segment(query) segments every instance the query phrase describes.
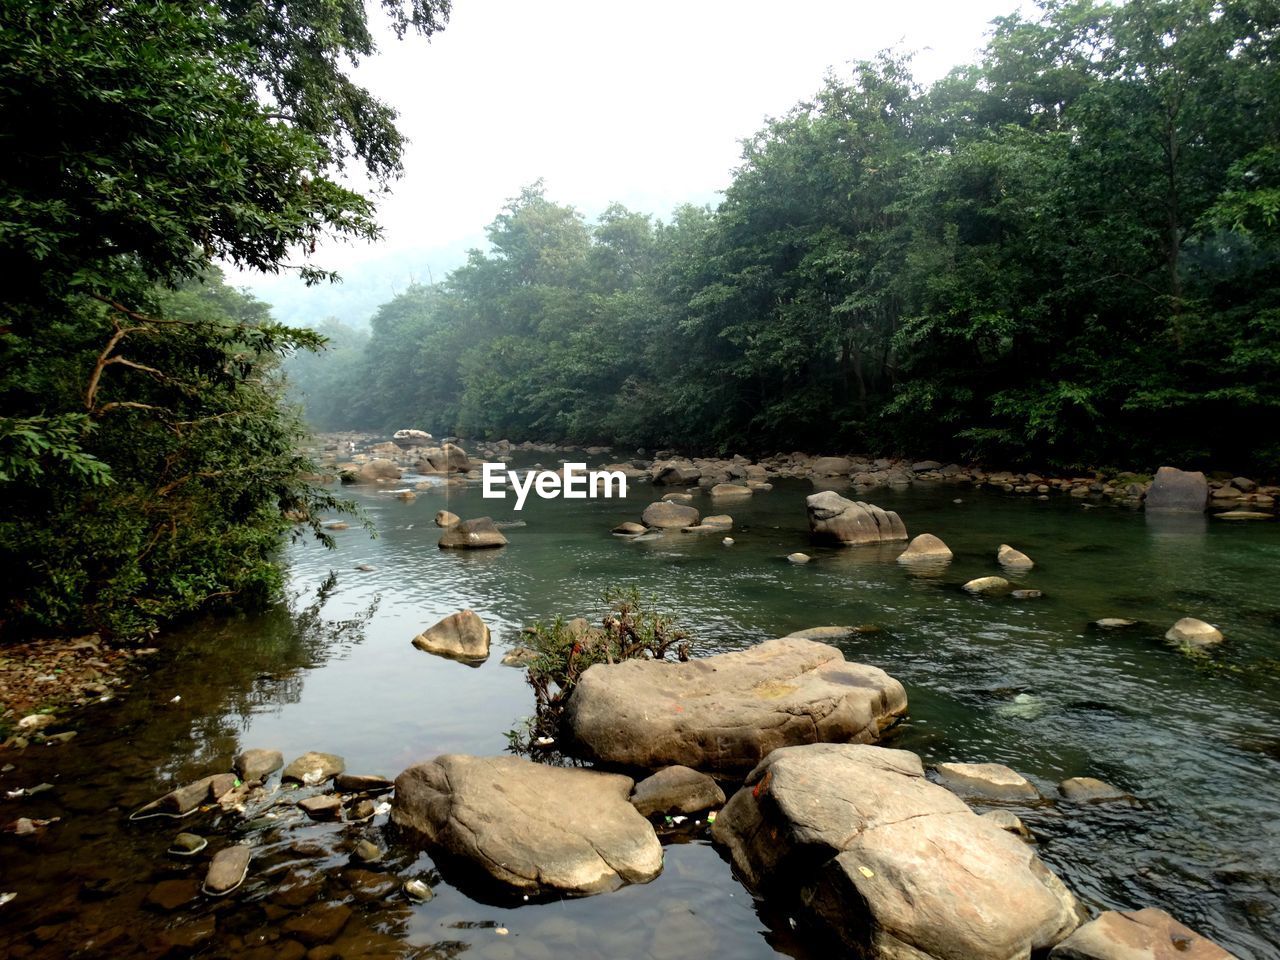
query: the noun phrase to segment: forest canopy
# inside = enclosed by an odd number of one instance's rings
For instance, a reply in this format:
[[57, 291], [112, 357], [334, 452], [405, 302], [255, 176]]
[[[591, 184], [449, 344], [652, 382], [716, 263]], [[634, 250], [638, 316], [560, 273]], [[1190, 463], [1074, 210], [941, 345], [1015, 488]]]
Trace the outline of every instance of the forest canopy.
[[666, 222], [615, 205], [591, 222], [534, 184], [513, 199], [488, 228], [489, 246], [437, 285], [413, 287], [378, 309], [364, 344], [349, 327], [334, 355], [290, 370], [314, 426], [379, 430], [413, 426], [466, 436], [618, 443], [699, 451], [863, 450], [984, 459], [1006, 465], [1150, 467], [1162, 462], [1275, 472], [1280, 462], [1280, 107], [1280, 6], [1270, 0], [1133, 0], [1125, 4], [1051, 0], [1035, 16], [999, 19], [981, 59], [926, 87], [913, 80], [910, 56], [892, 51], [826, 80], [816, 94], [744, 141], [741, 163], [717, 209], [682, 207]]

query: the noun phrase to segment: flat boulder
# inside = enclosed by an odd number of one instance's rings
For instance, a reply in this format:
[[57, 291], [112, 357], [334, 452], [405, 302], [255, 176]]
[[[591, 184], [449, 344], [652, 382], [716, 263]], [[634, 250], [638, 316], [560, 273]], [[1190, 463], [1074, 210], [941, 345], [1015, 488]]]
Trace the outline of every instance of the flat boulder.
[[282, 772], [282, 782], [295, 782], [310, 786], [324, 782], [345, 771], [345, 762], [342, 757], [332, 754], [314, 751], [306, 753], [292, 761]]
[[460, 521], [445, 528], [437, 545], [442, 549], [486, 549], [504, 546], [509, 542], [488, 516]]
[[1148, 908], [1136, 911], [1107, 911], [1082, 926], [1049, 953], [1050, 960], [1236, 960], [1230, 953], [1179, 922], [1163, 910]]
[[642, 522], [649, 528], [679, 528], [698, 524], [700, 513], [696, 508], [675, 501], [657, 501], [647, 506], [642, 515]]
[[942, 784], [960, 795], [1000, 800], [1039, 799], [1039, 792], [1033, 784], [1024, 777], [1005, 765], [994, 763], [941, 763], [936, 765], [935, 770]]
[[949, 547], [937, 536], [927, 533], [922, 533], [912, 539], [903, 553], [898, 556], [897, 562], [905, 564], [920, 563], [944, 563], [952, 559], [953, 554]]
[[741, 484], [729, 483], [718, 483], [711, 487], [710, 494], [713, 498], [727, 499], [725, 498], [744, 498], [753, 496], [753, 491], [747, 486]]
[[413, 638], [412, 645], [426, 652], [452, 659], [472, 662], [486, 660], [489, 655], [491, 635], [489, 628], [474, 611], [467, 609], [449, 615]]
[[628, 801], [634, 782], [627, 776], [577, 768], [554, 767], [511, 756], [493, 757], [446, 755], [406, 769], [396, 780], [391, 816], [395, 824], [420, 834], [433, 849], [511, 893], [531, 895], [585, 895], [611, 891], [626, 883], [642, 883], [654, 879], [662, 869], [663, 851], [651, 824]]
[[662, 769], [636, 784], [630, 798], [632, 804], [645, 817], [664, 814], [691, 814], [723, 805], [726, 799], [722, 789], [711, 777], [685, 766], [673, 765]]
[[652, 482], [656, 485], [665, 485], [686, 486], [696, 484], [702, 475], [702, 470], [689, 464], [672, 461], [663, 463], [656, 464], [651, 468]]
[[1075, 898], [1027, 844], [992, 821], [976, 815], [956, 795], [928, 781], [915, 754], [858, 744], [816, 744], [778, 749], [758, 765], [715, 820], [712, 837], [726, 848], [739, 875], [755, 893], [792, 897], [789, 907], [837, 939], [851, 955], [884, 960], [1007, 960], [1042, 953], [1067, 937], [1080, 923], [1081, 909]]
[[809, 496], [806, 501], [811, 536], [815, 541], [847, 545], [870, 544], [908, 540], [905, 526], [897, 514], [861, 501], [851, 501], [830, 490]]
[[1128, 795], [1122, 790], [1102, 780], [1091, 777], [1071, 777], [1059, 783], [1059, 791], [1065, 799], [1078, 802], [1100, 802], [1127, 799]]
[[873, 741], [907, 709], [907, 697], [901, 684], [877, 667], [847, 662], [834, 646], [806, 639], [782, 637], [743, 650], [680, 663], [650, 660], [630, 660], [615, 664], [595, 664], [585, 671], [567, 704], [565, 720], [577, 748], [590, 759], [651, 769], [677, 764], [705, 771], [738, 773], [749, 769], [773, 750], [788, 745], [821, 742]]
[[626, 521], [613, 528], [611, 532], [616, 535], [621, 536], [638, 536], [647, 532], [648, 528], [641, 524], [631, 521]]
[[1149, 511], [1200, 513], [1205, 511], [1209, 498], [1208, 482], [1202, 472], [1189, 472], [1166, 466], [1159, 468], [1145, 499], [1145, 508]]

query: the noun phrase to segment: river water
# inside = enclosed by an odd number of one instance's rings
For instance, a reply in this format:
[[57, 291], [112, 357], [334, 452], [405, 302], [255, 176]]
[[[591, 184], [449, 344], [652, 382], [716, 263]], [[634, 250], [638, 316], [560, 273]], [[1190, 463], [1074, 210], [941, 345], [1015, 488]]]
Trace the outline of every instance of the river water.
[[[804, 503], [808, 481], [779, 481], [771, 492], [715, 508], [697, 493], [700, 510], [734, 515], [733, 546], [712, 533], [630, 543], [607, 532], [656, 497], [649, 485], [633, 484], [628, 501], [529, 501], [521, 514], [473, 489], [425, 493], [406, 503], [375, 487], [355, 492], [379, 536], [338, 530], [335, 552], [304, 542], [288, 550], [295, 603], [263, 617], [208, 623], [165, 639], [162, 661], [121, 700], [93, 708], [71, 744], [4, 755], [3, 791], [49, 782], [54, 788], [33, 797], [0, 800], [0, 820], [60, 817], [36, 837], [0, 836], [0, 890], [19, 894], [0, 910], [0, 956], [211, 956], [314, 957], [629, 958], [812, 956], [812, 949], [783, 910], [752, 900], [698, 826], [667, 836], [665, 872], [652, 883], [586, 899], [514, 907], [486, 904], [454, 888], [380, 816], [369, 824], [241, 823], [212, 811], [180, 821], [128, 822], [128, 813], [178, 783], [225, 770], [245, 747], [340, 753], [351, 772], [388, 774], [444, 752], [499, 753], [533, 702], [521, 672], [498, 662], [525, 624], [559, 615], [598, 618], [607, 586], [634, 586], [677, 615], [703, 654], [732, 649], [815, 625], [866, 624], [880, 628], [840, 643], [848, 658], [878, 665], [906, 684], [911, 715], [887, 740], [926, 759], [1006, 762], [1052, 796], [1059, 779], [1097, 776], [1131, 792], [1135, 802], [1089, 806], [1049, 802], [1015, 809], [1036, 834], [1042, 858], [1094, 909], [1161, 906], [1243, 958], [1280, 958], [1280, 524], [1166, 518], [1064, 498], [1044, 501], [942, 484], [876, 492], [872, 500], [901, 514], [909, 531], [941, 535], [957, 556], [939, 576], [916, 576], [892, 561], [900, 548], [825, 549], [808, 547]], [[204, 866], [165, 858], [164, 850], [179, 828], [210, 836], [210, 849], [244, 838], [257, 850], [250, 878], [238, 892], [220, 901], [180, 894]], [[494, 630], [495, 654], [479, 669], [434, 657], [409, 645], [418, 631], [463, 606], [475, 609]], [[504, 549], [471, 553], [437, 550], [433, 514], [444, 506], [461, 515], [523, 520]], [[1039, 600], [976, 599], [958, 589], [968, 578], [1000, 572], [993, 556], [1003, 541], [1033, 556], [1037, 567], [1015, 578], [1045, 593]], [[1163, 632], [1182, 615], [1214, 622], [1229, 639], [1212, 657], [1190, 658], [1165, 645]], [[327, 936], [289, 923], [321, 903], [352, 909], [331, 949], [314, 945]], [[363, 836], [389, 849], [372, 872], [349, 864], [350, 845]], [[435, 899], [411, 905], [389, 880], [414, 876], [435, 883]], [[307, 605], [332, 570], [338, 582], [318, 616]], [[1106, 615], [1141, 621], [1129, 630], [1100, 632], [1090, 622]], [[801, 567], [782, 560], [797, 549], [815, 558]]]

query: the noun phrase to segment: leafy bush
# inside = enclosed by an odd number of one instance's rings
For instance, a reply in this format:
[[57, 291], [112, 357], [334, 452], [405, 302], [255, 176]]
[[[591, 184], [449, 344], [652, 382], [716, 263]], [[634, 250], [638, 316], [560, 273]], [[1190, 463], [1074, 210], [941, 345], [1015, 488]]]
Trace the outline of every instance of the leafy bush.
[[526, 679], [535, 692], [536, 714], [520, 728], [508, 732], [511, 752], [526, 753], [546, 740], [559, 741], [564, 708], [583, 674], [591, 666], [602, 663], [617, 663], [632, 659], [664, 660], [670, 652], [681, 662], [689, 660], [690, 636], [674, 625], [674, 616], [653, 608], [652, 602], [641, 597], [636, 589], [609, 588], [602, 598], [608, 609], [599, 627], [591, 627], [583, 617], [566, 622], [560, 617], [550, 624], [537, 623], [528, 632], [526, 644], [534, 655], [528, 666]]

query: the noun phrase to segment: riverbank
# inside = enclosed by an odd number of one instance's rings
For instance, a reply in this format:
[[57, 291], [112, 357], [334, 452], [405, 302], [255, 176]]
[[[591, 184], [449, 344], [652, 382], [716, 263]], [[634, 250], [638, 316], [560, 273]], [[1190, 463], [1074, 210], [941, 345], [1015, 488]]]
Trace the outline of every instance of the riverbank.
[[[1154, 480], [1152, 474], [1133, 470], [1109, 469], [1067, 474], [991, 468], [978, 464], [945, 463], [938, 460], [874, 457], [863, 454], [816, 455], [802, 452], [782, 453], [754, 460], [744, 456], [714, 457], [682, 456], [671, 450], [626, 452], [609, 446], [583, 446], [530, 441], [472, 441], [450, 437], [438, 442], [426, 435], [398, 442], [383, 435], [358, 433], [318, 434], [312, 452], [328, 477], [340, 476], [350, 482], [392, 482], [404, 471], [424, 475], [441, 474], [477, 484], [482, 478], [476, 460], [506, 462], [524, 454], [580, 455], [625, 473], [630, 480], [653, 481], [656, 485], [709, 487], [727, 482], [766, 483], [774, 479], [809, 479], [819, 488], [847, 486], [859, 494], [887, 487], [908, 487], [914, 484], [950, 484], [959, 489], [989, 487], [1011, 494], [1044, 498], [1063, 494], [1089, 505], [1105, 502], [1128, 508], [1141, 508]], [[1207, 509], [1215, 515], [1238, 511], [1276, 515], [1280, 486], [1224, 471], [1207, 472]], [[1233, 516], [1226, 519], [1266, 519], [1262, 517]]]
[[74, 713], [90, 704], [107, 702], [127, 690], [146, 660], [159, 652], [158, 648], [145, 648], [111, 645], [95, 634], [77, 638], [50, 638], [0, 646], [0, 749], [22, 749], [32, 745], [64, 743], [75, 737]]

